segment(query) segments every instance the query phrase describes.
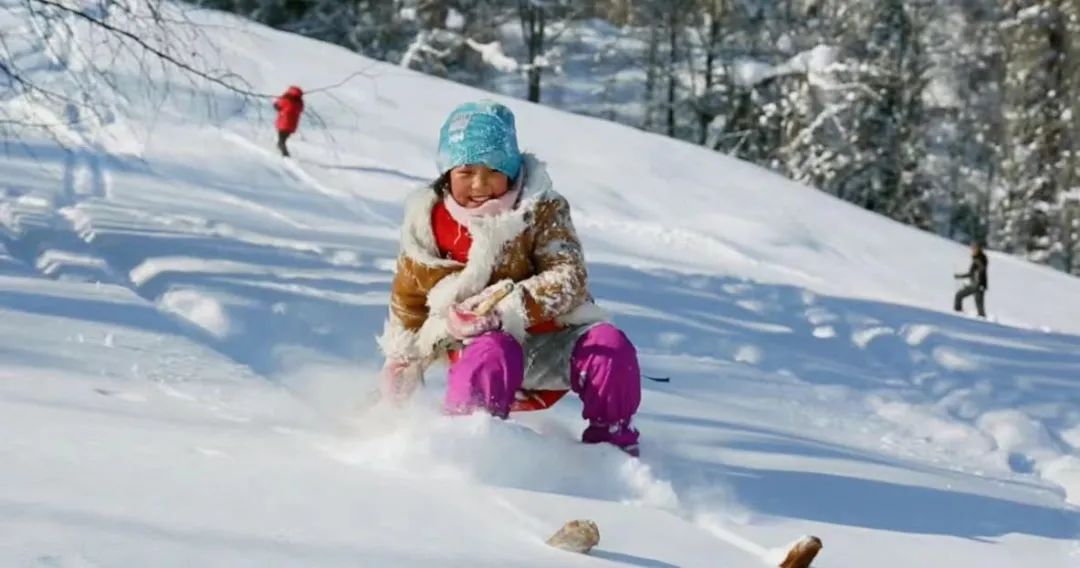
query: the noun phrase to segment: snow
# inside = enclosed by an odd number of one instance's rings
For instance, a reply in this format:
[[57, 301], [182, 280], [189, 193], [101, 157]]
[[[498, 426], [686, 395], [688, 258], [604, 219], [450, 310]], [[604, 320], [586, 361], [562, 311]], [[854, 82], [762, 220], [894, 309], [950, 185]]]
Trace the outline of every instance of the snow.
[[464, 29], [466, 22], [465, 16], [453, 8], [448, 8], [445, 24], [446, 29], [458, 31]]
[[165, 293], [160, 300], [160, 308], [163, 312], [176, 314], [186, 320], [219, 339], [223, 338], [231, 332], [229, 320], [221, 304], [212, 297], [205, 297], [196, 290], [180, 289], [174, 289]]
[[519, 68], [518, 62], [504, 53], [500, 42], [496, 41], [484, 44], [476, 41], [471, 38], [466, 38], [466, 44], [481, 55], [481, 59], [486, 63], [499, 71], [507, 73], [516, 72]]
[[771, 64], [751, 59], [743, 59], [734, 62], [732, 66], [732, 74], [735, 78], [737, 84], [744, 86], [753, 86], [762, 82], [767, 79], [777, 76], [775, 66]]
[[[482, 416], [451, 418], [437, 412], [444, 375], [436, 369], [413, 404], [397, 410], [373, 404], [379, 358], [373, 339], [385, 316], [404, 195], [432, 177], [437, 128], [451, 107], [485, 93], [358, 57], [348, 51], [209, 12], [188, 11], [195, 22], [214, 24], [192, 48], [242, 74], [259, 93], [333, 84], [359, 68], [371, 79], [307, 97], [308, 110], [287, 162], [274, 154], [271, 110], [213, 88], [160, 98], [163, 76], [122, 56], [113, 63], [121, 94], [92, 93], [113, 110], [101, 121], [72, 125], [68, 152], [40, 132], [21, 131], [0, 162], [0, 566], [756, 566], [806, 533], [823, 538], [820, 567], [1009, 566], [1069, 567], [1080, 563], [1080, 396], [1080, 280], [1011, 257], [991, 253], [990, 322], [951, 313], [952, 273], [968, 258], [965, 248], [881, 218], [742, 162], [680, 142], [510, 99], [523, 145], [547, 161], [557, 188], [568, 197], [586, 249], [593, 292], [637, 345], [645, 373], [671, 382], [646, 381], [640, 420], [643, 458], [638, 462], [609, 447], [580, 446], [580, 404], [572, 395], [550, 410], [502, 422]], [[31, 33], [4, 38], [38, 79], [69, 93], [77, 88]], [[544, 540], [570, 518], [590, 518], [600, 525], [601, 543], [590, 559], [549, 548]], [[69, 115], [41, 101], [5, 98], [3, 109], [35, 117]], [[4, 0], [0, 29], [21, 29], [18, 2]], [[50, 39], [57, 53], [79, 52], [78, 35]]]
[[744, 59], [734, 62], [732, 71], [737, 83], [743, 86], [754, 86], [766, 80], [782, 76], [796, 74], [805, 75], [810, 84], [827, 87], [833, 84], [830, 75], [833, 67], [839, 63], [840, 49], [825, 45], [818, 45], [808, 50], [798, 53], [780, 64], [774, 64], [748, 59]]

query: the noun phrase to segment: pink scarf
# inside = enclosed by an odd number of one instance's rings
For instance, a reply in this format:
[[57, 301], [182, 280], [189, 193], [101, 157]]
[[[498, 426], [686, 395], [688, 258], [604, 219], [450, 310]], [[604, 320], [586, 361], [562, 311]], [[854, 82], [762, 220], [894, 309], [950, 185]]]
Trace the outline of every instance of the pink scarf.
[[520, 193], [520, 188], [516, 187], [497, 198], [490, 199], [479, 206], [474, 208], [468, 208], [459, 204], [448, 191], [443, 201], [452, 218], [463, 226], [468, 227], [471, 220], [478, 217], [493, 216], [511, 210], [514, 206]]

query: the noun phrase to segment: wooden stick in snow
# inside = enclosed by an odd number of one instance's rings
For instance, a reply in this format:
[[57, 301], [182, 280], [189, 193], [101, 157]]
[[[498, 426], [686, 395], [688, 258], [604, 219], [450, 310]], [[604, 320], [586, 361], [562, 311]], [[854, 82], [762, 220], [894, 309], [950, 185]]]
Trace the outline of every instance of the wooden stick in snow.
[[784, 560], [779, 566], [782, 568], [809, 568], [814, 559], [823, 546], [819, 538], [812, 536], [806, 536], [792, 547]]
[[551, 537], [546, 541], [548, 545], [565, 550], [578, 553], [586, 554], [599, 543], [600, 536], [597, 524], [590, 520], [574, 520], [567, 523]]

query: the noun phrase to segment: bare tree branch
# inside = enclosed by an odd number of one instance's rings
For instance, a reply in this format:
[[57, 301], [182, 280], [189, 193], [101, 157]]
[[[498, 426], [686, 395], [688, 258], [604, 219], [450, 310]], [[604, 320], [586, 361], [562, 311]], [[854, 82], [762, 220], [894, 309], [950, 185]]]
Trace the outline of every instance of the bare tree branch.
[[176, 68], [216, 85], [241, 95], [258, 98], [269, 98], [274, 95], [255, 92], [249, 89], [235, 85], [228, 80], [239, 78], [235, 74], [226, 72], [221, 75], [214, 75], [197, 68], [150, 44], [132, 32], [118, 27], [78, 9], [73, 8], [52, 0], [24, 0], [28, 5], [37, 4], [51, 7], [55, 9], [72, 15], [134, 43], [147, 52]]

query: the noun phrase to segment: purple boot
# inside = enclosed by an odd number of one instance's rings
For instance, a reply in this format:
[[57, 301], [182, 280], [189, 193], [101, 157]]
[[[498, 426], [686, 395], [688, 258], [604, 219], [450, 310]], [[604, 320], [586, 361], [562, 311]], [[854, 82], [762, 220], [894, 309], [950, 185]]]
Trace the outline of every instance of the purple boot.
[[641, 397], [640, 370], [635, 348], [622, 331], [608, 323], [603, 323], [595, 326], [578, 339], [571, 357], [572, 388], [584, 402], [583, 417], [591, 423], [581, 436], [584, 443], [611, 443], [634, 457], [639, 455], [639, 433], [631, 424], [632, 418], [640, 403]]
[[582, 442], [588, 444], [609, 443], [618, 447], [628, 454], [634, 457], [639, 457], [639, 433], [632, 425], [625, 423], [619, 423], [608, 426], [601, 424], [593, 423], [582, 433]]

